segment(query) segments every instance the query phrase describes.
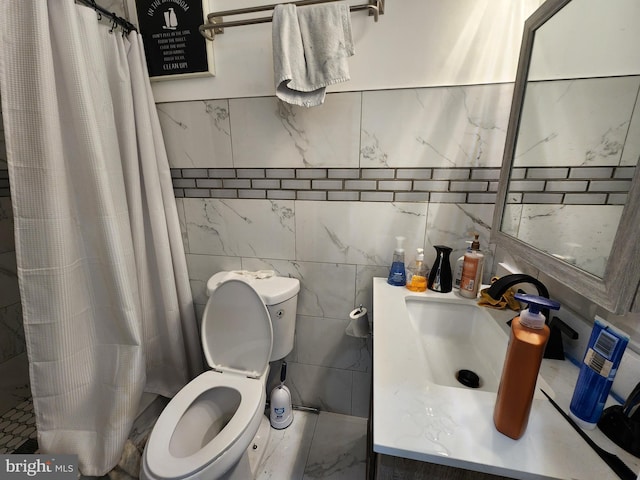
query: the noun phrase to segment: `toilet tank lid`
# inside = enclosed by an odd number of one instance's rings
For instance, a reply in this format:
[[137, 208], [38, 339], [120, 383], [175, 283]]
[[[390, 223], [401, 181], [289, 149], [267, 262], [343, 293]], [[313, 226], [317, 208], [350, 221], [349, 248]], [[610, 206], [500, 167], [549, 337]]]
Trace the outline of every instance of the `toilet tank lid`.
[[225, 271], [214, 274], [207, 282], [207, 296], [210, 296], [221, 282], [228, 279], [238, 279], [250, 284], [258, 293], [266, 306], [275, 305], [290, 299], [298, 293], [300, 289], [300, 284], [299, 280], [295, 278], [276, 276], [273, 271], [263, 271], [258, 272], [240, 271]]

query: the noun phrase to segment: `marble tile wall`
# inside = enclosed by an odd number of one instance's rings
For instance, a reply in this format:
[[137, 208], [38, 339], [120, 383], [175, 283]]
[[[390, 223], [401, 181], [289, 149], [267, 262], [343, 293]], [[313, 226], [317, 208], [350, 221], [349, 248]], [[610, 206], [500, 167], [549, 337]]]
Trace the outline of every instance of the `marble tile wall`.
[[[361, 304], [371, 309], [371, 278], [387, 275], [396, 234], [406, 236], [407, 263], [417, 247], [425, 247], [427, 264], [434, 260], [434, 244], [446, 244], [454, 247], [453, 259], [462, 254], [467, 240], [476, 230], [488, 255], [485, 282], [492, 271], [492, 247], [488, 244], [512, 93], [511, 84], [485, 85], [356, 92], [329, 94], [323, 106], [307, 110], [283, 105], [271, 97], [168, 103], [157, 105], [170, 160], [177, 204], [180, 214], [194, 299], [200, 316], [206, 302], [205, 282], [213, 272], [231, 269], [269, 269], [301, 279], [295, 348], [289, 358], [289, 381], [295, 402], [339, 413], [367, 416], [371, 371], [371, 342], [344, 336], [350, 310]], [[576, 163], [568, 166], [523, 163], [515, 169], [509, 207], [537, 216], [540, 209], [555, 209], [544, 220], [557, 229], [553, 214], [571, 208], [573, 218], [579, 218], [585, 204], [602, 206], [608, 219], [622, 208], [636, 164], [624, 160], [620, 148], [618, 161]], [[597, 257], [578, 260], [598, 264]]]
[[433, 245], [444, 243], [454, 247], [453, 259], [462, 254], [470, 234], [478, 230], [483, 246], [487, 247], [513, 86], [497, 85], [329, 94], [324, 105], [310, 110], [282, 106], [275, 98], [252, 98], [157, 104], [170, 159], [193, 293], [199, 317], [204, 309], [206, 279], [221, 269], [269, 269], [301, 280], [294, 351], [288, 356], [288, 381], [294, 402], [341, 414], [367, 416], [372, 367], [370, 340], [345, 336], [351, 310], [361, 304], [372, 310], [372, 277], [387, 276], [396, 235], [406, 235], [407, 263], [417, 247], [425, 247], [429, 264], [436, 258]]
[[458, 247], [455, 256], [463, 252], [465, 233], [480, 230], [486, 246], [493, 209], [492, 205], [350, 202], [286, 201], [243, 199], [207, 199], [185, 198], [177, 200], [182, 219], [190, 278], [199, 317], [206, 303], [205, 284], [210, 275], [220, 270], [239, 269], [253, 270], [272, 269], [281, 275], [299, 278], [301, 282], [294, 352], [289, 357], [289, 382], [295, 402], [338, 413], [367, 416], [371, 372], [371, 341], [345, 336], [349, 312], [359, 304], [372, 308], [371, 285], [373, 276], [387, 276], [396, 232], [407, 236], [407, 253], [420, 246], [446, 243]]

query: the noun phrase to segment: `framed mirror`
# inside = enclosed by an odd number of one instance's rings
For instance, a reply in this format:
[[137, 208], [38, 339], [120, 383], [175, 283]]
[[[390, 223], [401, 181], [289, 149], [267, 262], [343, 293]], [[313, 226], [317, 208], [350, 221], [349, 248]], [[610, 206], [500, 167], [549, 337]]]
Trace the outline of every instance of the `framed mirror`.
[[516, 78], [492, 232], [492, 242], [609, 311], [620, 314], [631, 310], [640, 280], [640, 170], [637, 166], [640, 159], [640, 27], [640, 3], [636, 0], [548, 0], [526, 21]]

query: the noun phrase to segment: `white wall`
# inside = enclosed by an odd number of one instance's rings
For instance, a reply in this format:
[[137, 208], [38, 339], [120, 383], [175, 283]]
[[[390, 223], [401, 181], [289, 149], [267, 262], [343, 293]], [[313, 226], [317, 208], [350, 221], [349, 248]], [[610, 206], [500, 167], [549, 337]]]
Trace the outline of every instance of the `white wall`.
[[[352, 12], [352, 21], [356, 55], [349, 60], [352, 81], [329, 88], [329, 92], [510, 82], [514, 81], [524, 21], [541, 4], [543, 0], [387, 0], [385, 13], [376, 24], [365, 12]], [[215, 39], [214, 48], [216, 77], [155, 81], [153, 87], [156, 103], [186, 100], [265, 96], [274, 94], [271, 40], [271, 23], [229, 28]], [[275, 3], [271, 0], [209, 0], [208, 12]], [[134, 0], [128, 0], [130, 14], [135, 15]], [[351, 5], [361, 4], [365, 0], [348, 0]]]

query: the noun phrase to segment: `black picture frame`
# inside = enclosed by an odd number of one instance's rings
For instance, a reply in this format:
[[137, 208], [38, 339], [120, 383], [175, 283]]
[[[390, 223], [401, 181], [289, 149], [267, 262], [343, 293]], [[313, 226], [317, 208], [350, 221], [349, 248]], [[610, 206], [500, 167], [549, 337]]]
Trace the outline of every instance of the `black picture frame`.
[[165, 78], [172, 78], [178, 75], [199, 76], [212, 74], [209, 49], [207, 45], [207, 40], [199, 33], [199, 26], [203, 24], [203, 5], [202, 0], [135, 0], [139, 29], [144, 44], [149, 75], [152, 79]]

